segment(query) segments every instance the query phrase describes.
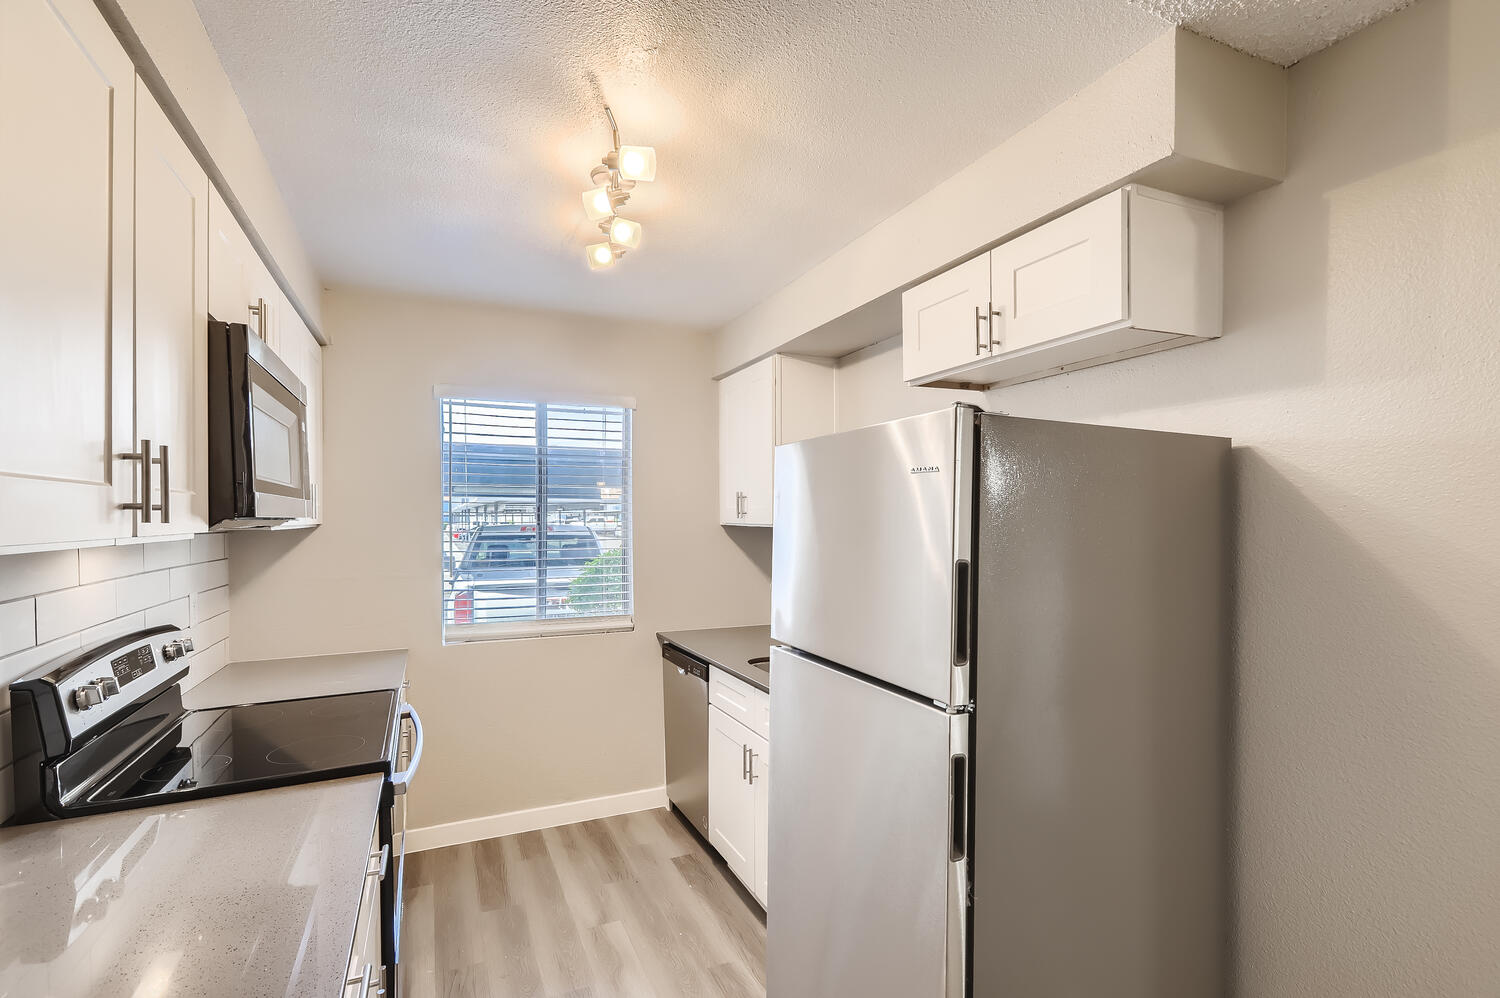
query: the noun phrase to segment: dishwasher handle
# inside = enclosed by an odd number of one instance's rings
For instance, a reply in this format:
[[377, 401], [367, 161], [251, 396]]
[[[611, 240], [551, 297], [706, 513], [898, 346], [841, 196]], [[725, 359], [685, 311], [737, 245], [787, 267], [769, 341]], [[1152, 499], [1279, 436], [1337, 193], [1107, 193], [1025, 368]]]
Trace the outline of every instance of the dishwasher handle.
[[676, 667], [679, 675], [686, 676], [690, 675], [706, 683], [708, 678], [708, 667], [706, 663], [669, 644], [663, 644], [662, 649], [664, 659]]

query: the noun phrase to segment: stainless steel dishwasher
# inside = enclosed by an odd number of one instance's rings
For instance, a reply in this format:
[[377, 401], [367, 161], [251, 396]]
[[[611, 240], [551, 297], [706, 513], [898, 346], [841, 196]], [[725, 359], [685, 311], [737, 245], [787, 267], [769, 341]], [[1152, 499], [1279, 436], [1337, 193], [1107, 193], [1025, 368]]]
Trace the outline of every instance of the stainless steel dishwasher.
[[663, 686], [665, 733], [665, 772], [667, 793], [671, 802], [705, 837], [708, 833], [708, 664], [671, 644], [663, 644]]

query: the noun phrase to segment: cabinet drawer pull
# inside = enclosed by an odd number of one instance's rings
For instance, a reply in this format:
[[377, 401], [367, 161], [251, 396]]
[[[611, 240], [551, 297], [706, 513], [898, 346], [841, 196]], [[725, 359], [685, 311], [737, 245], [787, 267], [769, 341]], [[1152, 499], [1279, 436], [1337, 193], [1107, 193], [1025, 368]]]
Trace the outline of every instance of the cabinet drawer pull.
[[368, 998], [373, 968], [373, 964], [366, 964], [364, 971], [360, 976], [348, 978], [345, 984], [346, 996], [349, 988], [357, 985], [360, 989], [355, 993], [355, 998]]
[[[996, 310], [991, 302], [991, 308], [989, 326], [989, 346], [992, 352], [998, 348], [1003, 348], [1004, 341], [1003, 330], [1004, 309], [1003, 305]], [[1000, 320], [1001, 335], [997, 337], [996, 332], [997, 320]]]
[[390, 853], [390, 844], [384, 844], [378, 852], [372, 852], [368, 858], [372, 861], [379, 860], [372, 869], [367, 867], [366, 878], [377, 876], [381, 882], [385, 880], [388, 868]]
[[983, 339], [980, 333], [980, 322], [989, 320], [988, 307], [983, 307], [976, 305], [974, 322], [975, 352], [976, 356], [982, 353], [986, 347]]
[[754, 763], [756, 758], [756, 753], [747, 747], [748, 759], [748, 783], [753, 785], [757, 778], [754, 767]]

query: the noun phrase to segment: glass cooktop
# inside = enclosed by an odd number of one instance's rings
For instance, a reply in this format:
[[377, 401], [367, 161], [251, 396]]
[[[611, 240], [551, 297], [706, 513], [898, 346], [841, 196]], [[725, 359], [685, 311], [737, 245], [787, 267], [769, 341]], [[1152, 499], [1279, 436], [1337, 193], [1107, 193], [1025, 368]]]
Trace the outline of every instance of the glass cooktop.
[[127, 806], [173, 794], [199, 796], [386, 771], [397, 703], [394, 691], [377, 691], [186, 712], [180, 723], [123, 766], [87, 796], [88, 803]]

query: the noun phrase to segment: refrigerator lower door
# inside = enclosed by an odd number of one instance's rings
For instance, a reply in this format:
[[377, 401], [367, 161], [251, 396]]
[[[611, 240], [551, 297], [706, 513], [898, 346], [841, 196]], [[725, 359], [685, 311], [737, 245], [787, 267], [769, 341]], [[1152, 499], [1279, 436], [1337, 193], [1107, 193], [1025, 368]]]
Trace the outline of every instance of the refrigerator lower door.
[[775, 898], [767, 916], [767, 993], [775, 998], [958, 998], [964, 994], [968, 940], [967, 779], [969, 716], [955, 715], [784, 648], [772, 649], [772, 709], [775, 720], [776, 772], [770, 788], [769, 896]]
[[776, 449], [772, 592], [772, 632], [774, 639], [832, 662], [844, 663], [891, 685], [943, 704], [968, 704], [967, 668], [971, 614], [970, 584], [975, 412], [972, 407], [956, 407], [782, 446]]

